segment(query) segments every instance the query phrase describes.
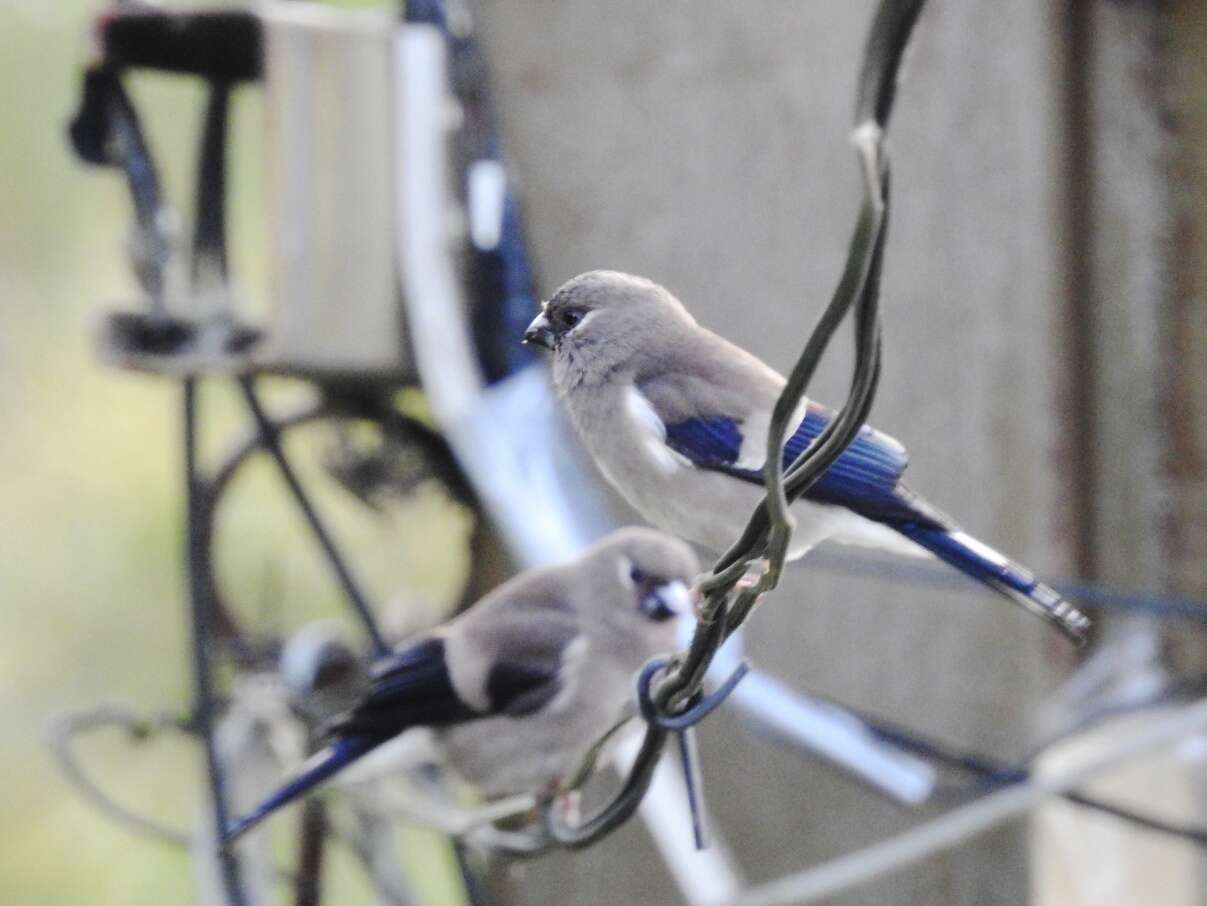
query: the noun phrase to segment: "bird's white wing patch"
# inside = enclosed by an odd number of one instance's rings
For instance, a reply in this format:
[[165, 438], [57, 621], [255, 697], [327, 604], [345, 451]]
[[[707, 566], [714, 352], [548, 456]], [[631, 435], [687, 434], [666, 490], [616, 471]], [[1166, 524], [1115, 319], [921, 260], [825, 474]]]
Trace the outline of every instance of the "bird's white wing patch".
[[692, 467], [690, 460], [670, 448], [666, 443], [666, 426], [657, 414], [649, 400], [635, 387], [630, 387], [627, 391], [625, 400], [627, 412], [635, 425], [644, 448], [650, 455], [657, 468], [665, 474], [670, 474], [681, 468]]
[[589, 641], [584, 635], [580, 635], [567, 645], [562, 654], [558, 677], [560, 689], [546, 707], [552, 712], [561, 711], [574, 702], [580, 683], [580, 676], [584, 666], [589, 661], [590, 647]]
[[[761, 471], [766, 463], [766, 446], [771, 417], [771, 410], [753, 412], [741, 423], [742, 439], [738, 458], [733, 464], [735, 468], [752, 471]], [[785, 436], [785, 441], [792, 436], [799, 427], [804, 418], [807, 400], [802, 399], [788, 426]]]

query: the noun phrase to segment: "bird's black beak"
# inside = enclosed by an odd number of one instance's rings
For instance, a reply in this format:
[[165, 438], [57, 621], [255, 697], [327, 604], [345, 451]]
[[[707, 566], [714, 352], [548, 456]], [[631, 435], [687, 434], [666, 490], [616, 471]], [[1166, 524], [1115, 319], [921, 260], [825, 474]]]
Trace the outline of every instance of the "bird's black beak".
[[641, 602], [641, 610], [647, 617], [660, 622], [687, 614], [692, 611], [692, 600], [690, 591], [684, 582], [676, 580], [654, 586], [647, 591]]
[[555, 346], [555, 334], [549, 321], [542, 311], [530, 324], [524, 334], [523, 343], [538, 345], [552, 351]]

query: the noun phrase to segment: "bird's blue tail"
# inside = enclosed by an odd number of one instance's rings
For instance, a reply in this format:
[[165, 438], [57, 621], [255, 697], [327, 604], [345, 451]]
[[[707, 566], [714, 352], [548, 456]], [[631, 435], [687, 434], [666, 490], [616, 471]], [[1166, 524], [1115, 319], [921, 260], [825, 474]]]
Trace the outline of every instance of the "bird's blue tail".
[[1082, 643], [1090, 623], [1089, 619], [1053, 589], [1038, 581], [1031, 572], [963, 532], [938, 526], [906, 522], [892, 525], [896, 530], [953, 567], [990, 587], [1053, 624], [1073, 640]]
[[316, 754], [298, 776], [287, 783], [250, 813], [230, 824], [222, 835], [223, 845], [229, 844], [256, 826], [273, 812], [295, 800], [380, 744], [381, 740], [370, 740], [363, 737], [351, 737], [337, 741], [329, 747]]

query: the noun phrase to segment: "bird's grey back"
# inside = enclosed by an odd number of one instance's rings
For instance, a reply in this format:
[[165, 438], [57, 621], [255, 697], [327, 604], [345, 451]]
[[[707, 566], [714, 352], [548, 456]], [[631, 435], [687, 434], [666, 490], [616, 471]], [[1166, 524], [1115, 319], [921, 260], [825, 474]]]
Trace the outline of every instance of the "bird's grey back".
[[674, 636], [667, 626], [640, 618], [632, 590], [620, 580], [615, 549], [597, 547], [581, 558], [561, 566], [531, 572], [502, 586], [451, 625], [450, 651], [460, 651], [458, 671], [478, 671], [475, 680], [485, 688], [491, 682], [485, 656], [493, 653], [495, 670], [501, 652], [505, 661], [531, 671], [553, 668], [557, 676], [533, 692], [540, 699], [516, 702], [525, 711], [522, 728], [510, 714], [439, 730], [439, 736], [456, 770], [488, 796], [524, 788], [539, 778], [569, 773], [598, 735], [620, 715], [631, 698], [633, 673], [650, 658], [671, 648]]
[[755, 409], [767, 410], [774, 403], [785, 383], [784, 378], [753, 355], [704, 327], [697, 326], [674, 343], [662, 344], [659, 354], [646, 357], [643, 368], [633, 376], [635, 384], [667, 423], [708, 415], [742, 413]]

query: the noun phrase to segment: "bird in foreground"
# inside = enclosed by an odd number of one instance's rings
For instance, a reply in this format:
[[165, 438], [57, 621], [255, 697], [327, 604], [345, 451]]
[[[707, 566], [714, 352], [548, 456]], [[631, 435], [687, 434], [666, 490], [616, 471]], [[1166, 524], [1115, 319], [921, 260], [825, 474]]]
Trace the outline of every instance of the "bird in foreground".
[[575, 560], [518, 575], [427, 636], [396, 651], [377, 664], [365, 695], [329, 728], [330, 744], [304, 765], [295, 778], [226, 830], [225, 841], [231, 841], [370, 752], [414, 729], [434, 733], [444, 763], [488, 799], [547, 791], [575, 771], [589, 748], [617, 722], [634, 696], [634, 675], [651, 658], [675, 649], [680, 617], [691, 611], [690, 585], [701, 564], [689, 545], [652, 529], [626, 528], [611, 533]]
[[[553, 383], [584, 443], [611, 484], [654, 526], [715, 551], [724, 551], [737, 539], [761, 497], [770, 417], [786, 380], [758, 358], [698, 324], [675, 295], [650, 280], [613, 271], [591, 271], [561, 285], [527, 329], [523, 340], [553, 351]], [[865, 425], [851, 445], [791, 508], [797, 524], [787, 556], [796, 559], [825, 539], [915, 556], [931, 554], [1053, 623], [1073, 639], [1082, 640], [1090, 620], [1030, 572], [965, 532], [901, 481], [909, 459], [904, 447], [892, 437]], [[835, 413], [815, 401], [801, 401], [782, 453], [785, 469], [832, 421]]]

